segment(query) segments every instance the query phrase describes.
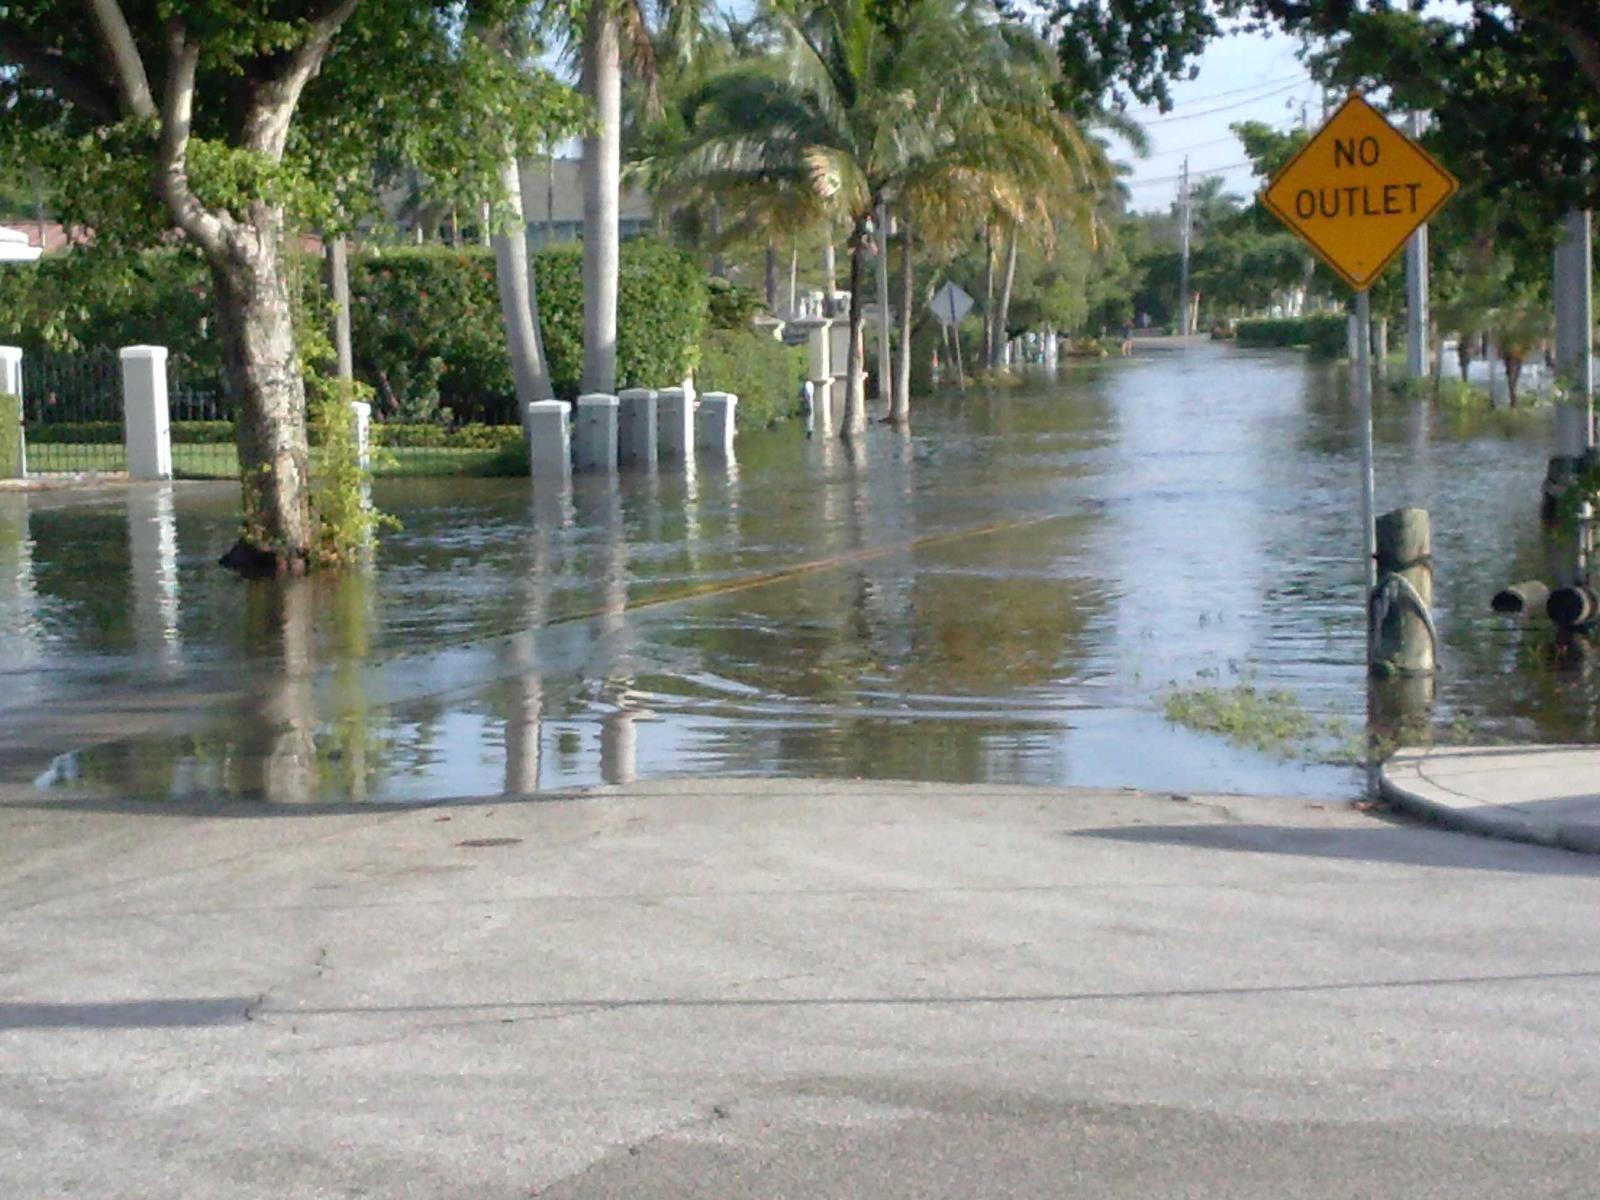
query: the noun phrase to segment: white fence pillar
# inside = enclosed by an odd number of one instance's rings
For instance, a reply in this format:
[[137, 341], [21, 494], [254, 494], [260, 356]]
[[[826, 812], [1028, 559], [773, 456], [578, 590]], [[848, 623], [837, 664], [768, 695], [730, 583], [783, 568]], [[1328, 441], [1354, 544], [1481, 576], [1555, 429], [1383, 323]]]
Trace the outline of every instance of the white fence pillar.
[[659, 455], [662, 459], [690, 459], [693, 442], [694, 412], [692, 399], [681, 386], [659, 390], [657, 403]]
[[697, 416], [696, 443], [699, 448], [730, 457], [733, 449], [735, 416], [738, 398], [735, 394], [720, 392], [707, 392], [702, 395]]
[[658, 393], [654, 389], [634, 388], [619, 392], [618, 460], [625, 465], [650, 467], [656, 463], [658, 442]]
[[26, 476], [26, 452], [23, 425], [21, 365], [23, 352], [20, 347], [0, 346], [0, 397], [12, 397], [8, 400], [0, 400], [0, 478], [22, 478]]
[[578, 398], [575, 437], [575, 457], [577, 468], [583, 471], [616, 471], [618, 459], [618, 397], [610, 394], [586, 394]]
[[530, 474], [535, 481], [564, 482], [570, 477], [572, 463], [570, 425], [571, 403], [552, 399], [532, 402], [524, 408], [524, 421], [529, 444]]
[[168, 350], [160, 346], [131, 346], [120, 350], [124, 412], [124, 435], [129, 479], [138, 481], [167, 480], [172, 476], [170, 437], [170, 418], [166, 367]]

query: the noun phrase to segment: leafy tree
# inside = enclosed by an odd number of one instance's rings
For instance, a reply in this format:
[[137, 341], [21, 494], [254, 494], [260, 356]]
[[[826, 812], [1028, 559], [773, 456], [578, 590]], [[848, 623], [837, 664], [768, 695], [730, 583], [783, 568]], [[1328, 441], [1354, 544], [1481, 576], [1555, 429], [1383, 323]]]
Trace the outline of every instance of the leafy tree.
[[286, 234], [299, 222], [325, 226], [373, 197], [374, 165], [385, 147], [391, 160], [416, 162], [436, 177], [477, 178], [485, 195], [502, 149], [492, 138], [461, 139], [461, 121], [525, 106], [539, 110], [525, 80], [494, 56], [463, 51], [460, 8], [395, 0], [319, 0], [262, 7], [218, 6], [194, 0], [97, 0], [84, 6], [57, 0], [24, 0], [0, 8], [0, 155], [37, 166], [53, 181], [62, 219], [94, 229], [97, 252], [157, 242], [174, 227], [201, 250], [213, 276], [226, 391], [240, 414], [237, 443], [245, 480], [244, 525], [233, 563], [253, 571], [303, 571], [318, 541], [310, 503], [305, 387], [284, 250]]

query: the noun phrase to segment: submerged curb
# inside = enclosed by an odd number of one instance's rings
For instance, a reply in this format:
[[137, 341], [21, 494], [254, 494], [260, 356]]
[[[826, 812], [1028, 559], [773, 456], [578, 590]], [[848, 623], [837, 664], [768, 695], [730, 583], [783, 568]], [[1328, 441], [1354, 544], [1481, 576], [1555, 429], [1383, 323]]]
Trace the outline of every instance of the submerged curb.
[[[1380, 771], [1380, 788], [1383, 798], [1399, 811], [1443, 826], [1478, 835], [1600, 856], [1600, 801], [1595, 801], [1593, 820], [1560, 820], [1535, 817], [1515, 804], [1474, 797], [1452, 791], [1427, 777], [1428, 762], [1452, 750], [1400, 749], [1385, 762]], [[1551, 800], [1563, 798], [1552, 794]]]

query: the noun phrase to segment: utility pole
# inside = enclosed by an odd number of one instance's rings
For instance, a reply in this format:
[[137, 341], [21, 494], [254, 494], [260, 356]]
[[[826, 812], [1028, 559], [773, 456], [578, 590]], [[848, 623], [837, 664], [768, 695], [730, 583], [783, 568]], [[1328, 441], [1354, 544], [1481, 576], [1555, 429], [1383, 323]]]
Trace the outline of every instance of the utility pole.
[[[1405, 253], [1405, 264], [1407, 307], [1407, 376], [1413, 380], [1427, 377], [1429, 369], [1429, 230], [1427, 223], [1419, 226], [1408, 241]], [[1412, 112], [1409, 121], [1409, 132], [1414, 139], [1421, 137], [1422, 121], [1418, 113]]]
[[1191, 334], [1190, 323], [1189, 294], [1191, 223], [1191, 204], [1189, 180], [1189, 160], [1185, 155], [1180, 180], [1179, 196], [1180, 216], [1180, 283], [1178, 301], [1179, 312], [1178, 331], [1182, 337]]

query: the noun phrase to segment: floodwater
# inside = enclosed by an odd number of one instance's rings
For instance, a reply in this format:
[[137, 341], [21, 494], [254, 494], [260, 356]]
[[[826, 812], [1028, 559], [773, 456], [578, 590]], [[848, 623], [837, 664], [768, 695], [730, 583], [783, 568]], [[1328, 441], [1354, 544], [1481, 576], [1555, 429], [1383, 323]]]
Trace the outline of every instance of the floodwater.
[[[1200, 344], [1067, 368], [1058, 379], [990, 393], [939, 394], [916, 407], [914, 437], [878, 427], [855, 449], [791, 429], [740, 436], [735, 464], [702, 457], [696, 470], [577, 478], [570, 493], [537, 493], [527, 480], [408, 480], [379, 485], [375, 501], [404, 524], [385, 538], [371, 569], [289, 585], [240, 582], [213, 564], [233, 536], [234, 488], [189, 484], [0, 494], [0, 778], [140, 800], [386, 803], [529, 792], [682, 773], [861, 777], [1354, 796], [1361, 783], [1350, 749], [1366, 719], [1355, 419], [1341, 371], [1288, 354]], [[1488, 597], [1507, 581], [1549, 573], [1536, 505], [1550, 438], [1548, 413], [1454, 416], [1415, 402], [1387, 401], [1377, 418], [1379, 509], [1415, 502], [1433, 511], [1441, 669], [1431, 728], [1443, 735], [1594, 741], [1598, 692], [1583, 660], [1559, 654], [1547, 629], [1490, 615]], [[1161, 709], [1174, 688], [1241, 685], [1289, 691], [1328, 733], [1287, 759], [1169, 724]]]

